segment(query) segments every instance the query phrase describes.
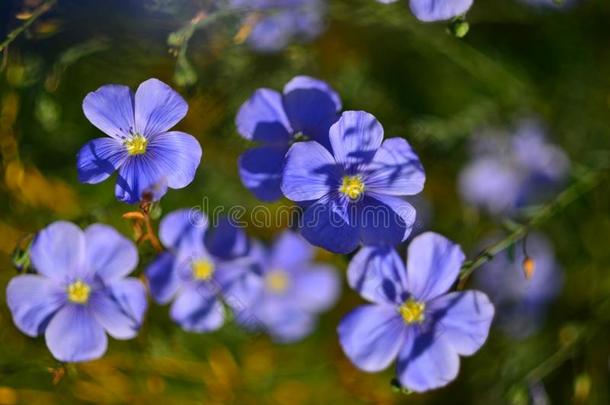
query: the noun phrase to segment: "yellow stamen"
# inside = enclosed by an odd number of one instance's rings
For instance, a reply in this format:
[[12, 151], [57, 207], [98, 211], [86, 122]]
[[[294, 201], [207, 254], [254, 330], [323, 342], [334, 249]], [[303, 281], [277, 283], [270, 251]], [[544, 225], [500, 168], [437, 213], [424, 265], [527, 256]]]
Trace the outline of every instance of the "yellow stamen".
[[265, 275], [265, 284], [268, 290], [275, 293], [282, 293], [286, 291], [289, 285], [289, 280], [288, 276], [285, 271], [279, 270], [272, 270]]
[[207, 260], [195, 260], [192, 265], [192, 269], [193, 277], [197, 280], [206, 281], [204, 280], [209, 280], [212, 276], [215, 270], [214, 265], [211, 261]]
[[80, 304], [84, 304], [88, 302], [91, 290], [90, 286], [82, 281], [78, 280], [68, 286], [67, 291], [68, 300], [73, 303]]
[[399, 311], [402, 316], [404, 321], [408, 324], [419, 323], [423, 322], [425, 318], [425, 303], [420, 302], [410, 299], [405, 302], [399, 307]]
[[144, 136], [139, 134], [135, 134], [129, 139], [124, 141], [124, 145], [129, 155], [138, 155], [146, 153], [147, 144], [147, 140]]
[[365, 186], [360, 176], [345, 176], [343, 179], [342, 184], [339, 189], [339, 191], [348, 196], [351, 200], [355, 200], [359, 198], [365, 190]]

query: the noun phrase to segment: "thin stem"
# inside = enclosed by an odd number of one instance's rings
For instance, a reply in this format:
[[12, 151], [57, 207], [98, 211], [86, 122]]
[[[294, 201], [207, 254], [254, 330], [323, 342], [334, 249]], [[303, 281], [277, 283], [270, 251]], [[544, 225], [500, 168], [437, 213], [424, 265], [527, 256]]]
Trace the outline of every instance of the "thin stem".
[[9, 33], [4, 41], [0, 45], [0, 52], [4, 51], [17, 37], [31, 26], [38, 18], [49, 10], [55, 4], [57, 0], [49, 0], [42, 4], [32, 13], [31, 17], [27, 20], [19, 27]]
[[123, 214], [123, 218], [126, 219], [133, 220], [133, 226], [136, 242], [138, 245], [145, 241], [148, 241], [156, 252], [161, 252], [164, 250], [155, 232], [150, 215], [150, 211], [152, 206], [151, 202], [142, 201], [138, 211], [133, 211]]
[[532, 217], [529, 222], [518, 226], [505, 238], [484, 250], [473, 259], [465, 262], [461, 269], [459, 278], [458, 289], [462, 289], [473, 271], [489, 261], [496, 255], [524, 238], [531, 229], [544, 223], [573, 202], [582, 195], [596, 187], [601, 181], [603, 176], [601, 171], [588, 171], [570, 186], [560, 193], [555, 200], [540, 209], [537, 214]]

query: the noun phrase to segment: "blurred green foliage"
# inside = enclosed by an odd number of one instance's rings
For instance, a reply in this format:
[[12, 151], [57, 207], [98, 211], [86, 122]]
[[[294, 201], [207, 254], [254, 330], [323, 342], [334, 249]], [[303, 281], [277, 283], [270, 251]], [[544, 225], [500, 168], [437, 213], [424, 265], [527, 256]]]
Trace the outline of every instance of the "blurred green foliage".
[[[11, 264], [14, 248], [31, 234], [60, 217], [84, 225], [105, 221], [130, 236], [130, 226], [120, 216], [131, 208], [115, 201], [111, 180], [94, 186], [77, 183], [75, 154], [86, 141], [102, 135], [85, 119], [80, 106], [86, 93], [108, 83], [137, 84], [152, 76], [173, 84], [187, 100], [191, 109], [178, 128], [199, 138], [205, 154], [194, 183], [184, 190], [170, 191], [161, 203], [164, 213], [180, 207], [199, 206], [205, 196], [213, 207], [240, 204], [250, 209], [259, 204], [239, 182], [236, 160], [249, 144], [237, 135], [233, 121], [237, 109], [257, 87], [281, 88], [293, 75], [308, 74], [328, 81], [341, 95], [345, 109], [365, 109], [380, 118], [387, 135], [407, 137], [420, 155], [428, 176], [424, 194], [433, 211], [429, 227], [460, 243], [473, 257], [480, 238], [501, 226], [463, 206], [456, 192], [456, 175], [467, 160], [467, 139], [478, 127], [511, 125], [517, 117], [537, 115], [549, 126], [551, 139], [565, 149], [576, 166], [607, 169], [610, 140], [610, 2], [583, 0], [564, 11], [531, 8], [515, 0], [476, 1], [468, 16], [469, 32], [460, 39], [448, 33], [448, 24], [424, 24], [415, 20], [403, 2], [385, 6], [372, 0], [331, 0], [326, 34], [310, 44], [293, 45], [275, 55], [257, 55], [233, 40], [239, 28], [236, 18], [221, 18], [196, 28], [191, 22], [208, 2], [169, 0], [124, 1], [62, 0], [15, 40], [3, 55], [0, 82], [0, 286], [0, 299], [4, 303], [4, 287], [15, 272]], [[393, 370], [374, 375], [357, 371], [339, 350], [335, 329], [341, 316], [362, 301], [346, 287], [338, 307], [323, 316], [315, 333], [299, 344], [276, 346], [264, 335], [249, 335], [230, 324], [217, 333], [202, 335], [184, 333], [168, 319], [167, 308], [152, 304], [143, 330], [134, 341], [112, 341], [105, 359], [86, 364], [64, 366], [52, 359], [42, 338], [32, 339], [15, 330], [6, 304], [0, 305], [0, 403], [146, 402], [191, 403], [496, 403], [527, 404], [542, 385], [553, 403], [602, 404], [610, 402], [609, 350], [610, 292], [610, 195], [605, 181], [541, 227], [553, 241], [567, 278], [563, 293], [553, 305], [543, 331], [522, 342], [511, 341], [495, 329], [488, 343], [475, 357], [464, 359], [458, 380], [444, 389], [422, 395], [398, 393], [390, 386]], [[19, 13], [36, 8], [36, 0], [0, 2], [0, 40], [21, 23]], [[247, 232], [268, 242], [278, 230], [250, 227]], [[334, 263], [343, 272], [349, 258], [320, 253], [320, 259]], [[154, 254], [146, 244], [142, 249], [140, 272]], [[462, 35], [464, 27], [451, 27]]]

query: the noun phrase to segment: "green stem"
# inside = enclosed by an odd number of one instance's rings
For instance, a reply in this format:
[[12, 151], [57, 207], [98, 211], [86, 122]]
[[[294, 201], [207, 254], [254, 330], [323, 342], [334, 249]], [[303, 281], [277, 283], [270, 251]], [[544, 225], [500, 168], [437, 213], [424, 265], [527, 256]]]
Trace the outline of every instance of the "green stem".
[[48, 0], [37, 8], [32, 14], [30, 18], [24, 22], [21, 26], [10, 32], [7, 37], [0, 45], [0, 52], [4, 51], [17, 37], [31, 26], [38, 18], [49, 10], [55, 4], [57, 0]]
[[458, 289], [462, 289], [473, 271], [489, 261], [497, 254], [524, 238], [531, 229], [544, 223], [573, 202], [579, 197], [597, 186], [601, 181], [603, 176], [602, 172], [596, 171], [587, 171], [580, 178], [558, 195], [556, 199], [539, 210], [527, 223], [520, 225], [513, 229], [507, 237], [482, 251], [475, 258], [464, 263], [460, 272]]

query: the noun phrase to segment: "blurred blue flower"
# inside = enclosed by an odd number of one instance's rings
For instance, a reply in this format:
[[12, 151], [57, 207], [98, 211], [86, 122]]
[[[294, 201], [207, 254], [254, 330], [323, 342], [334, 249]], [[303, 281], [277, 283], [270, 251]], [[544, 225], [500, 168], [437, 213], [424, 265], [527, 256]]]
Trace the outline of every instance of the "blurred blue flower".
[[555, 259], [552, 247], [548, 239], [541, 234], [534, 233], [527, 236], [527, 254], [534, 262], [534, 271], [532, 276], [529, 280], [525, 277], [522, 266], [525, 256], [523, 252], [523, 242], [516, 244], [514, 248], [514, 258], [506, 252], [500, 253], [476, 272], [475, 279], [478, 287], [487, 293], [497, 309], [497, 318], [498, 324], [509, 336], [520, 339], [531, 335], [541, 326], [550, 303], [559, 293], [563, 284], [563, 273]]
[[500, 132], [482, 133], [473, 140], [473, 161], [464, 168], [459, 177], [459, 189], [463, 199], [470, 204], [481, 207], [493, 215], [506, 215], [514, 214], [516, 210], [530, 204], [544, 201], [567, 176], [569, 169], [569, 161], [565, 153], [558, 147], [546, 141], [543, 127], [536, 121], [527, 120], [520, 122], [516, 133], [511, 136]]
[[117, 200], [132, 204], [144, 200], [158, 200], [166, 193], [167, 187], [175, 189], [183, 188], [191, 183], [201, 159], [202, 151], [198, 141], [192, 136], [182, 132], [169, 130], [185, 116], [188, 106], [181, 96], [164, 83], [156, 79], [150, 79], [140, 84], [135, 94], [126, 86], [118, 85], [105, 85], [87, 95], [83, 102], [83, 111], [90, 122], [109, 137], [95, 139], [87, 143], [77, 154], [77, 168], [80, 182], [93, 184], [101, 182], [118, 170], [118, 175], [115, 191]]
[[372, 373], [385, 369], [397, 358], [397, 375], [401, 385], [413, 391], [420, 392], [444, 386], [456, 378], [459, 368], [459, 355], [466, 356], [474, 354], [486, 341], [494, 314], [494, 308], [484, 293], [476, 291], [447, 292], [457, 279], [464, 256], [459, 246], [438, 234], [429, 232], [415, 237], [408, 249], [407, 268], [394, 249], [387, 247], [363, 247], [353, 258], [348, 269], [348, 284], [373, 304], [363, 305], [350, 312], [340, 323], [338, 329], [340, 343], [345, 353], [358, 368]]
[[[251, 270], [253, 265], [247, 256], [226, 260], [211, 254], [204, 244], [205, 235], [208, 229], [208, 219], [201, 211], [182, 209], [166, 215], [161, 222], [159, 234], [161, 241], [168, 251], [160, 254], [147, 268], [146, 272], [152, 296], [158, 303], [163, 304], [173, 301], [170, 310], [170, 317], [185, 330], [192, 332], [206, 332], [215, 330], [221, 327], [226, 319], [222, 299], [232, 295], [232, 289], [246, 287], [251, 280], [259, 277]], [[217, 234], [216, 238], [225, 239], [224, 235]], [[233, 247], [227, 247], [224, 253], [229, 252]], [[228, 231], [228, 228], [223, 228], [221, 232]]]
[[283, 94], [267, 88], [258, 89], [241, 107], [236, 117], [237, 131], [246, 139], [264, 144], [246, 151], [239, 159], [239, 171], [243, 184], [259, 198], [264, 201], [274, 201], [282, 196], [280, 185], [286, 152], [291, 144], [297, 140], [310, 139], [317, 141], [329, 148], [328, 133], [329, 128], [338, 118], [338, 113], [342, 108], [339, 96], [327, 83], [307, 76], [297, 76], [287, 83], [283, 90]]
[[73, 223], [58, 221], [43, 229], [33, 241], [30, 254], [31, 260], [38, 273], [15, 276], [9, 283], [7, 289], [7, 301], [15, 324], [25, 334], [34, 337], [44, 333], [47, 345], [54, 357], [60, 361], [71, 362], [87, 361], [100, 358], [107, 349], [107, 333], [117, 339], [130, 339], [136, 335], [142, 323], [147, 304], [145, 287], [137, 278], [125, 277], [137, 266], [138, 254], [135, 245], [111, 227], [100, 224], [92, 224], [84, 232]]
[[[472, 5], [473, 0], [410, 0], [410, 7], [413, 14], [421, 21], [427, 22], [448, 20], [466, 13]], [[376, 0], [380, 3], [387, 4], [395, 2], [397, 0]]]
[[324, 18], [326, 11], [326, 3], [322, 0], [231, 0], [231, 7], [248, 10], [244, 23], [250, 26], [250, 30], [246, 43], [253, 49], [260, 52], [276, 52], [284, 48], [294, 41], [309, 41], [321, 34], [325, 27]]
[[314, 141], [293, 144], [287, 154], [281, 187], [285, 196], [290, 200], [307, 204], [301, 223], [301, 229], [304, 236], [310, 243], [336, 253], [347, 253], [355, 250], [359, 243], [396, 245], [407, 238], [415, 221], [415, 209], [399, 196], [415, 195], [423, 189], [425, 176], [420, 160], [405, 139], [393, 138], [383, 141], [383, 128], [373, 115], [362, 111], [347, 111], [331, 126], [329, 134], [331, 150]]
[[252, 304], [248, 307], [235, 310], [238, 321], [248, 328], [265, 330], [278, 342], [293, 342], [301, 339], [310, 333], [315, 325], [318, 314], [330, 308], [338, 299], [340, 292], [340, 281], [335, 269], [328, 265], [312, 263], [315, 249], [296, 233], [286, 230], [277, 239], [269, 251], [259, 245], [256, 249], [262, 277], [257, 296], [249, 300]]

